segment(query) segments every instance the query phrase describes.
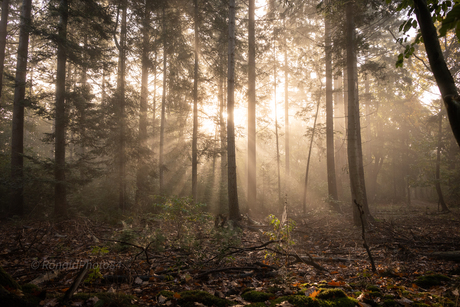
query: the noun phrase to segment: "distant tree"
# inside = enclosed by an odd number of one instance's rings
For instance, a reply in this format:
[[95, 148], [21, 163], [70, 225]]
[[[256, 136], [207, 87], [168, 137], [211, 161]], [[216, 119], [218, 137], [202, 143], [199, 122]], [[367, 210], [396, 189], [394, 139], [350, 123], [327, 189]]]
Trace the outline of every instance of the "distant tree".
[[150, 50], [150, 38], [149, 31], [151, 18], [150, 20], [152, 2], [148, 1], [145, 1], [142, 20], [142, 39], [141, 64], [142, 68], [141, 83], [141, 93], [139, 111], [139, 151], [138, 166], [136, 180], [136, 197], [135, 201], [137, 206], [144, 203], [148, 187], [148, 163], [147, 159], [149, 155], [149, 150], [147, 142], [148, 138], [147, 129], [148, 92], [149, 94], [148, 83], [150, 62], [149, 58]]
[[241, 219], [240, 215], [238, 199], [237, 186], [236, 159], [234, 117], [234, 105], [235, 101], [234, 99], [235, 77], [235, 0], [229, 0], [229, 14], [228, 25], [229, 34], [228, 57], [228, 75], [227, 96], [228, 94], [227, 103], [227, 142], [228, 164], [228, 185], [229, 219], [236, 221]]
[[163, 88], [162, 92], [161, 115], [160, 128], [159, 163], [159, 182], [160, 194], [164, 193], [165, 186], [164, 179], [165, 164], [164, 151], [164, 147], [166, 115], [166, 105], [167, 67], [167, 30], [167, 24], [165, 11], [166, 9], [166, 2], [164, 2], [162, 9], [162, 23], [163, 31], [162, 35], [163, 43]]
[[15, 82], [15, 89], [13, 107], [11, 153], [11, 175], [13, 184], [11, 203], [11, 213], [20, 216], [24, 215], [24, 178], [23, 163], [24, 145], [24, 108], [26, 103], [25, 99], [28, 56], [29, 34], [31, 23], [31, 8], [32, 10], [31, 0], [23, 0], [21, 16], [18, 51]]
[[249, 9], [248, 13], [249, 17], [248, 28], [248, 103], [248, 206], [251, 207], [255, 206], [257, 201], [256, 168], [256, 78], [255, 55], [255, 0], [249, 0]]
[[118, 104], [117, 117], [119, 127], [118, 128], [118, 135], [117, 166], [118, 176], [117, 174], [119, 196], [118, 205], [121, 210], [126, 210], [126, 170], [125, 135], [126, 131], [125, 112], [126, 107], [125, 102], [126, 54], [127, 18], [127, 4], [126, 0], [120, 0], [118, 9], [117, 18], [120, 8], [122, 13], [121, 20], [121, 27], [119, 40], [115, 37], [114, 37], [117, 47], [119, 55], [118, 56], [118, 64], [117, 87], [116, 96]]
[[67, 120], [65, 112], [66, 88], [66, 74], [67, 52], [66, 47], [68, 16], [68, 0], [60, 0], [59, 7], [59, 14], [58, 37], [59, 35], [57, 54], [56, 92], [55, 109], [55, 214], [58, 216], [67, 216], [67, 211], [66, 175], [66, 124]]
[[445, 202], [441, 186], [440, 177], [441, 159], [442, 137], [443, 133], [442, 128], [443, 115], [442, 108], [442, 103], [440, 109], [438, 116], [438, 137], [436, 155], [436, 159], [435, 182], [435, 186], [438, 196], [438, 204], [441, 205], [442, 211], [446, 211], [445, 212], [449, 211], [449, 210]]
[[[328, 189], [328, 198], [330, 198], [329, 207], [339, 210], [337, 203], [338, 198], [335, 167], [334, 134], [333, 117], [334, 119], [333, 108], [333, 93], [332, 62], [331, 29], [330, 10], [328, 7], [324, 18], [325, 25], [325, 60], [326, 82], [326, 131], [327, 153], [327, 167]], [[329, 6], [329, 1], [326, 1], [326, 5]]]
[[194, 78], [193, 101], [193, 124], [192, 147], [192, 196], [194, 201], [197, 201], [197, 197], [198, 181], [197, 177], [198, 175], [198, 150], [197, 146], [198, 140], [198, 94], [199, 72], [199, 13], [198, 0], [194, 0], [194, 51], [195, 55], [194, 72]]
[[0, 107], [2, 103], [2, 94], [3, 80], [4, 68], [5, 54], [6, 42], [7, 32], [8, 18], [10, 1], [8, 0], [3, 0], [2, 3], [2, 9], [0, 25]]

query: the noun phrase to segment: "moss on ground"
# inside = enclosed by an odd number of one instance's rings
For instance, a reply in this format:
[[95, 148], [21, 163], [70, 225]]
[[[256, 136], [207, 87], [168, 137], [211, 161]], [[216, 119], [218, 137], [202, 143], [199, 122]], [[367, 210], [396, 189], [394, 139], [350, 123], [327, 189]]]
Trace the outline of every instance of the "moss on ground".
[[252, 290], [244, 292], [242, 295], [241, 295], [243, 299], [249, 302], [264, 302], [275, 296], [273, 293], [268, 293]]
[[135, 298], [134, 296], [125, 294], [115, 293], [104, 293], [92, 293], [91, 294], [85, 293], [78, 293], [73, 296], [72, 300], [78, 299], [86, 301], [92, 297], [96, 296], [99, 300], [96, 305], [99, 306], [122, 307], [135, 306], [132, 302]]
[[345, 292], [343, 290], [339, 289], [320, 289], [321, 292], [316, 296], [317, 299], [321, 299], [326, 300], [340, 298], [346, 298], [347, 296]]
[[438, 286], [443, 284], [443, 283], [451, 280], [450, 278], [444, 275], [440, 274], [430, 274], [432, 275], [419, 276], [415, 282], [416, 285], [423, 288], [430, 288], [434, 286]]
[[[180, 297], [177, 300], [177, 304], [183, 307], [194, 307], [196, 302], [200, 303], [204, 305], [209, 306], [224, 307], [233, 305], [237, 303], [231, 301], [214, 296], [207, 292], [203, 291], [184, 291], [179, 293]], [[162, 291], [158, 294], [170, 299], [174, 299], [174, 293], [170, 291]]]

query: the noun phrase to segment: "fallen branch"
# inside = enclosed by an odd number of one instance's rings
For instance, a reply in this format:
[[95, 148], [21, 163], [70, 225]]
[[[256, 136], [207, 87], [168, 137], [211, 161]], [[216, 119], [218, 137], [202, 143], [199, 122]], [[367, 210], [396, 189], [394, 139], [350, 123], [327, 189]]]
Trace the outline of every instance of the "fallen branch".
[[64, 297], [64, 301], [66, 301], [72, 298], [73, 295], [78, 288], [89, 269], [90, 264], [88, 263], [86, 263], [80, 271], [71, 286], [65, 293]]

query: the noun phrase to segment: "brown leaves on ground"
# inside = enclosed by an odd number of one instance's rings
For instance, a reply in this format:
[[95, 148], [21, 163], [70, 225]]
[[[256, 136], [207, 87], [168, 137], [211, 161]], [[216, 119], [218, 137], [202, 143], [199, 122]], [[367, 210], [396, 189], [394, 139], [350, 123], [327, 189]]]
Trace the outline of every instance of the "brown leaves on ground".
[[[1, 266], [21, 284], [34, 283], [47, 292], [47, 298], [42, 300], [42, 305], [57, 306], [56, 295], [62, 295], [71, 285], [82, 266], [91, 263], [91, 271], [77, 292], [131, 294], [133, 303], [143, 305], [165, 304], [170, 300], [179, 299], [183, 290], [202, 290], [221, 298], [228, 298], [240, 304], [248, 304], [240, 297], [244, 290], [250, 289], [275, 294], [273, 298], [301, 292], [313, 298], [320, 293], [319, 288], [342, 288], [349, 296], [357, 298], [363, 306], [395, 304], [405, 306], [416, 302], [430, 305], [451, 303], [455, 306], [459, 296], [460, 281], [457, 276], [460, 272], [455, 262], [430, 257], [431, 252], [460, 250], [459, 218], [456, 210], [447, 215], [436, 214], [434, 206], [429, 212], [425, 206], [388, 205], [379, 207], [373, 214], [377, 220], [367, 231], [368, 241], [378, 269], [378, 274], [372, 274], [366, 252], [362, 246], [361, 229], [352, 226], [351, 217], [323, 212], [313, 212], [307, 217], [298, 218], [291, 212], [289, 218], [296, 220], [296, 228], [288, 235], [296, 244], [281, 244], [275, 240], [270, 241], [264, 233], [270, 230], [267, 226], [252, 226], [241, 231], [216, 229], [198, 234], [182, 233], [180, 238], [173, 228], [169, 230], [147, 222], [131, 225], [130, 237], [122, 234], [125, 228], [104, 225], [85, 219], [78, 219], [55, 223], [47, 221], [24, 221], [2, 225], [0, 242]], [[419, 286], [418, 280], [422, 275], [442, 274], [451, 278]], [[135, 237], [145, 236], [145, 228], [161, 230], [161, 241], [158, 234], [148, 240]], [[326, 272], [300, 261], [310, 257]], [[171, 299], [159, 294], [163, 289], [175, 293]], [[77, 306], [82, 299], [74, 299]]]

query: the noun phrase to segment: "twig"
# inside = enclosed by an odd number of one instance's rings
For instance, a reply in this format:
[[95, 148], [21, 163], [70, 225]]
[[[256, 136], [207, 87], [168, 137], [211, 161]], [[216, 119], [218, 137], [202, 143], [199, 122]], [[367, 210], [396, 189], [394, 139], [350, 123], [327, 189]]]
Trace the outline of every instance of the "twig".
[[366, 240], [365, 233], [365, 225], [363, 217], [364, 213], [364, 210], [363, 210], [361, 205], [356, 202], [358, 201], [354, 200], [354, 202], [358, 208], [360, 215], [361, 224], [362, 228], [362, 233], [363, 245], [365, 248], [367, 252], [371, 263], [372, 269], [372, 270], [375, 274], [376, 270], [376, 269], [373, 257], [372, 256], [368, 245]]
[[79, 286], [86, 274], [89, 268], [90, 264], [88, 263], [86, 263], [80, 271], [76, 278], [69, 289], [65, 292], [64, 299], [64, 301], [66, 301], [72, 298], [73, 295]]
[[314, 261], [312, 257], [310, 257], [310, 260], [309, 260], [302, 258], [298, 255], [297, 254], [283, 253], [273, 249], [267, 248], [266, 249], [278, 254], [280, 254], [284, 256], [293, 257], [295, 258], [295, 261], [288, 263], [288, 266], [297, 263], [304, 263], [310, 265], [319, 270], [328, 272], [329, 271]]

